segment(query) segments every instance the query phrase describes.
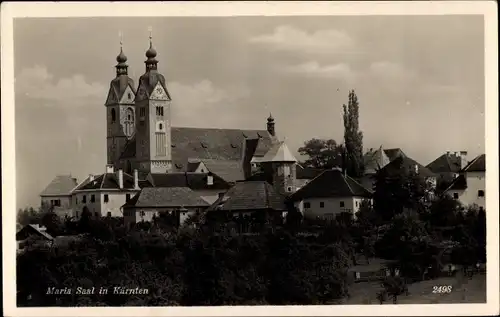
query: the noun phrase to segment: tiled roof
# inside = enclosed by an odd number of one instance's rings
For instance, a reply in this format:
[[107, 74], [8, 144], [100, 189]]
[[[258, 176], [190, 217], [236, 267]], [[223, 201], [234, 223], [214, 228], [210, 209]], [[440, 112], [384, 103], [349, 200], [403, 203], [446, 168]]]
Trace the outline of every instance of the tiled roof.
[[459, 175], [451, 184], [445, 191], [445, 192], [451, 190], [464, 190], [467, 188], [467, 184], [466, 179], [464, 175]]
[[401, 156], [406, 156], [406, 154], [399, 148], [394, 148], [390, 149], [384, 149], [384, 151], [387, 156], [391, 162], [395, 159]]
[[296, 170], [296, 179], [312, 179], [321, 174], [324, 170], [325, 169], [319, 169], [307, 167], [304, 167], [298, 164], [297, 163]]
[[453, 155], [446, 153], [443, 154], [426, 166], [428, 169], [435, 173], [458, 173], [461, 169], [461, 157], [459, 156]]
[[485, 154], [481, 154], [483, 155], [480, 155], [471, 161], [463, 170], [463, 171], [468, 172], [485, 172]]
[[143, 188], [140, 193], [136, 194], [130, 201], [123, 206], [126, 207], [133, 206], [138, 207], [168, 207], [172, 208], [179, 207], [207, 207], [210, 205], [197, 194], [187, 187], [163, 187], [159, 188]]
[[336, 169], [326, 170], [317, 177], [312, 180], [289, 197], [293, 201], [297, 201], [309, 198], [344, 197], [370, 197], [372, 192], [365, 188], [355, 180], [348, 176], [343, 174], [340, 170]]
[[243, 182], [238, 182], [221, 197], [220, 196], [208, 210], [244, 211], [271, 210], [283, 211], [286, 210], [285, 198], [274, 190], [274, 188], [268, 183], [264, 181], [245, 181]]
[[418, 166], [418, 174], [424, 177], [435, 177], [436, 175], [430, 170], [414, 160], [404, 155], [397, 157], [383, 168], [379, 171], [384, 173], [388, 176], [393, 176], [401, 174], [401, 173], [408, 174], [409, 172], [414, 170], [415, 166]]
[[[167, 95], [168, 99], [171, 100], [170, 95], [168, 91], [166, 86], [166, 82], [164, 76], [158, 72], [158, 70], [151, 69], [141, 76], [139, 80], [138, 89], [144, 88], [147, 97], [149, 98], [151, 94], [159, 81], [164, 90]], [[138, 101], [138, 98], [142, 98], [139, 92], [136, 96], [136, 101]]]
[[261, 161], [262, 162], [297, 162], [296, 158], [294, 157], [288, 148], [285, 142], [281, 141], [282, 142], [275, 143], [264, 156]]
[[198, 162], [188, 162], [187, 165], [186, 171], [189, 172], [195, 172], [197, 170], [201, 163], [201, 161], [196, 161]]
[[[119, 189], [118, 177], [117, 173], [104, 173], [106, 174], [96, 175], [92, 181], [88, 178], [77, 188], [74, 190], [89, 190], [112, 189]], [[126, 173], [123, 173], [123, 189], [134, 189], [134, 177]]]
[[[381, 147], [375, 150], [371, 149], [365, 154], [363, 158], [364, 162], [365, 174], [372, 174], [382, 168], [390, 162], [389, 158], [385, 151]], [[398, 152], [394, 152], [393, 155]]]
[[208, 185], [208, 173], [199, 173], [177, 172], [172, 173], [158, 173], [150, 174], [149, 178], [150, 182], [153, 187], [185, 187], [189, 188], [193, 190], [216, 189], [226, 190], [231, 186], [229, 184], [217, 175], [212, 174], [213, 180], [213, 185]]
[[[246, 149], [243, 148], [247, 138], [259, 140], [253, 155], [263, 155], [271, 148], [274, 138], [265, 130], [251, 130], [229, 129], [177, 127], [176, 127], [172, 127], [171, 132], [172, 140], [171, 149], [173, 169], [177, 171], [186, 171], [189, 159], [208, 159], [229, 161], [236, 160], [242, 160]], [[121, 158], [132, 158], [136, 156], [135, 136], [127, 144]]]
[[202, 161], [205, 166], [208, 170], [210, 172], [225, 180], [227, 182], [234, 182], [239, 181], [244, 179], [243, 169], [241, 161], [235, 160], [230, 161], [228, 160], [219, 160], [203, 159]]
[[70, 195], [71, 191], [78, 185], [77, 180], [71, 176], [67, 175], [63, 175], [59, 176], [56, 176], [46, 188], [41, 192], [40, 196], [63, 195]]

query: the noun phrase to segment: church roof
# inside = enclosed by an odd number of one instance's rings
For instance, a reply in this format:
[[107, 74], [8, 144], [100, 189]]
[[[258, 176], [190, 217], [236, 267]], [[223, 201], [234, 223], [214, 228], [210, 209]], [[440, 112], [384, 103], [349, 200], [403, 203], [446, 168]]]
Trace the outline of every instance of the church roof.
[[344, 175], [339, 169], [333, 169], [331, 170], [326, 170], [289, 197], [293, 201], [297, 201], [310, 198], [348, 197], [369, 197], [372, 193], [355, 180], [347, 175]]
[[294, 157], [290, 151], [285, 143], [286, 142], [281, 141], [281, 142], [274, 144], [265, 155], [262, 159], [261, 162], [297, 162], [296, 158]]
[[119, 102], [123, 96], [123, 95], [129, 86], [135, 94], [135, 87], [133, 79], [132, 79], [126, 75], [119, 75], [112, 80], [110, 84], [110, 90], [109, 88], [108, 98], [105, 105], [110, 105]]
[[165, 207], [169, 208], [192, 207], [209, 207], [208, 203], [197, 194], [187, 187], [161, 187], [159, 188], [149, 187], [143, 189], [124, 205], [124, 207]]
[[59, 175], [54, 178], [40, 194], [40, 196], [59, 196], [70, 195], [71, 192], [78, 184], [76, 179], [69, 175]]
[[[177, 127], [171, 127], [171, 149], [173, 168], [174, 171], [186, 171], [189, 160], [196, 159], [205, 160], [203, 159], [227, 161], [241, 160], [246, 150], [244, 141], [247, 139], [258, 139], [258, 144], [252, 155], [256, 155], [267, 152], [272, 146], [274, 139], [266, 130], [252, 130], [230, 129]], [[136, 142], [134, 136], [126, 145], [121, 158], [134, 158], [136, 154]]]
[[[158, 83], [159, 82], [163, 88], [169, 100], [171, 100], [171, 98], [166, 85], [165, 77], [160, 73], [156, 70], [153, 69], [149, 70], [139, 78], [139, 81], [137, 93], [135, 101], [142, 99], [145, 97], [149, 98]], [[141, 89], [144, 89], [145, 96], [141, 95]]]
[[[202, 162], [209, 172], [215, 174], [223, 179], [228, 182], [234, 182], [244, 180], [244, 176], [242, 164], [242, 160], [223, 160], [205, 159], [201, 159], [200, 163]], [[196, 164], [192, 162], [189, 162], [188, 165]]]
[[214, 210], [241, 211], [247, 210], [251, 211], [272, 209], [275, 210], [286, 210], [285, 198], [277, 192], [274, 189], [268, 182], [262, 181], [246, 181], [242, 182], [238, 182], [232, 187], [221, 197], [219, 197], [209, 209]]

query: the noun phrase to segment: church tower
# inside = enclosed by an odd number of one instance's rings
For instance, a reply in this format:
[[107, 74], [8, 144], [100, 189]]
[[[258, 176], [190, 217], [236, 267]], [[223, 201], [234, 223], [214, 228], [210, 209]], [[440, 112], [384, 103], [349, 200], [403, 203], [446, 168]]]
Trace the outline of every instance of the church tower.
[[120, 40], [120, 53], [116, 59], [118, 63], [115, 67], [116, 69], [116, 77], [110, 82], [110, 87], [105, 105], [106, 109], [107, 143], [107, 163], [117, 167], [118, 161], [124, 149], [125, 145], [133, 136], [135, 127], [135, 110], [134, 101], [135, 97], [134, 84], [133, 80], [128, 75], [128, 71], [127, 58], [123, 52], [122, 43]]
[[135, 135], [136, 143], [136, 161], [139, 171], [146, 173], [165, 173], [171, 171], [171, 118], [170, 113], [171, 103], [171, 99], [166, 87], [166, 82], [164, 76], [158, 72], [157, 66], [158, 62], [156, 58], [157, 53], [152, 44], [152, 38], [150, 34], [150, 46], [146, 53], [145, 72], [140, 78], [135, 99], [136, 111], [136, 131]]
[[296, 189], [296, 170], [297, 160], [293, 155], [283, 140], [277, 143], [266, 153], [261, 162], [264, 172], [272, 177], [273, 186], [277, 192], [286, 195], [293, 193]]

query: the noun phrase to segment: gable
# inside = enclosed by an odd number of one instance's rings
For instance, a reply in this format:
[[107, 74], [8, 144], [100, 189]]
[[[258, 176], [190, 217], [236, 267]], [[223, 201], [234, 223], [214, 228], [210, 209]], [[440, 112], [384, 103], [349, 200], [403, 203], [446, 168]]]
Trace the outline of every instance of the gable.
[[151, 94], [150, 99], [155, 100], [170, 100], [170, 99], [165, 90], [161, 84], [162, 83], [158, 81], [158, 82], [153, 90]]
[[131, 87], [129, 86], [128, 85], [124, 92], [120, 101], [121, 104], [132, 104], [134, 103], [135, 95]]

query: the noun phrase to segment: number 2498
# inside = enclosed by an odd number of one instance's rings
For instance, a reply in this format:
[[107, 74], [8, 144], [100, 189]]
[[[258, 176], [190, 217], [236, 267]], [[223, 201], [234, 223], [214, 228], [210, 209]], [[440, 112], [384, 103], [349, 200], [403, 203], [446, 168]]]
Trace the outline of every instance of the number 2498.
[[432, 293], [451, 293], [452, 289], [452, 286], [448, 285], [449, 286], [433, 286], [433, 290]]

